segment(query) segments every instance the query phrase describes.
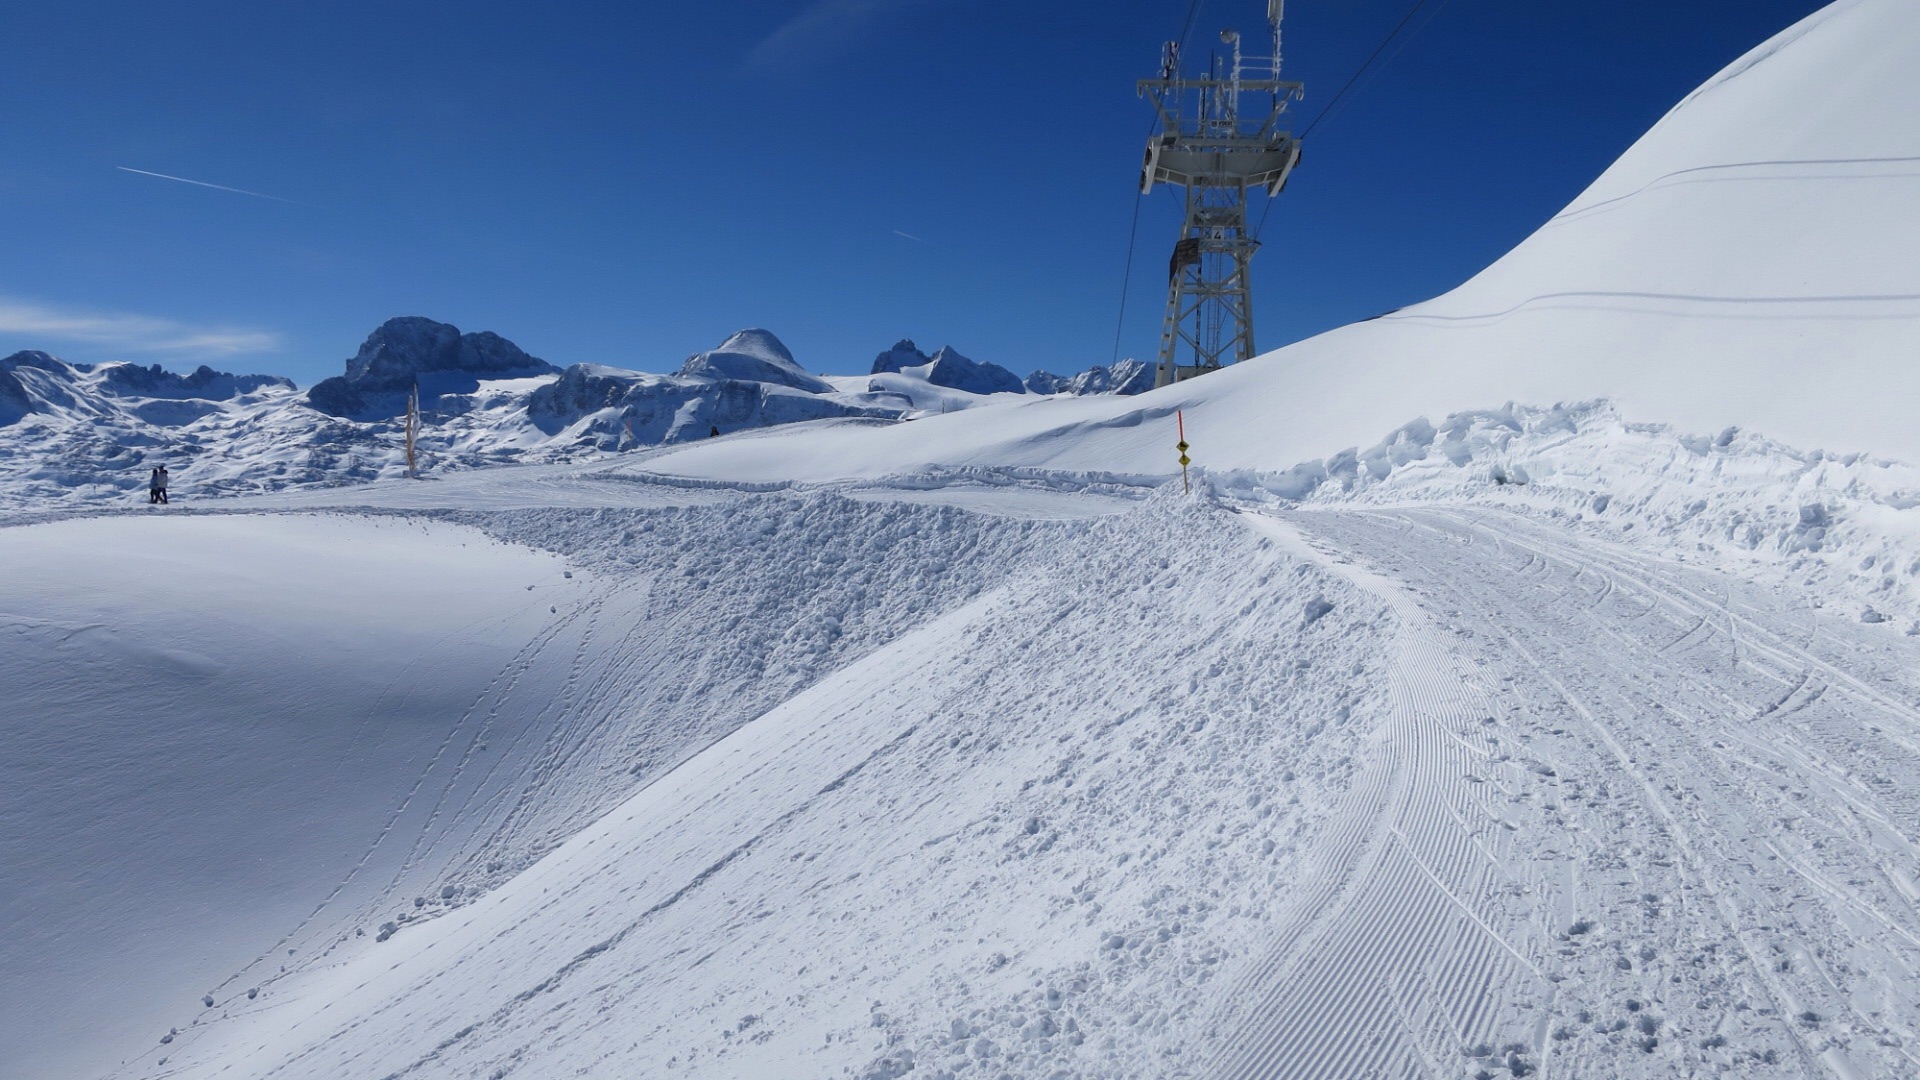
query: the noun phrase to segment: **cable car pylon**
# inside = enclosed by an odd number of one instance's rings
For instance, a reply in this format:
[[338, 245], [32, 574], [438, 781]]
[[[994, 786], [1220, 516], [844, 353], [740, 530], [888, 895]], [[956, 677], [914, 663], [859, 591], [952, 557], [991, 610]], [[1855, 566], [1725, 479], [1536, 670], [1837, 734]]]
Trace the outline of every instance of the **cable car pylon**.
[[1245, 55], [1238, 30], [1220, 33], [1229, 54], [1212, 58], [1204, 77], [1183, 76], [1179, 42], [1164, 45], [1159, 78], [1139, 81], [1138, 92], [1154, 101], [1159, 123], [1148, 143], [1140, 181], [1143, 195], [1159, 183], [1181, 186], [1185, 193], [1185, 219], [1169, 263], [1168, 302], [1159, 345], [1155, 387], [1165, 386], [1252, 357], [1255, 351], [1249, 265], [1258, 244], [1247, 231], [1247, 193], [1255, 188], [1277, 197], [1300, 160], [1300, 142], [1284, 127], [1290, 103], [1302, 97], [1303, 84], [1280, 80], [1283, 0], [1269, 0], [1268, 16], [1273, 42], [1271, 57]]

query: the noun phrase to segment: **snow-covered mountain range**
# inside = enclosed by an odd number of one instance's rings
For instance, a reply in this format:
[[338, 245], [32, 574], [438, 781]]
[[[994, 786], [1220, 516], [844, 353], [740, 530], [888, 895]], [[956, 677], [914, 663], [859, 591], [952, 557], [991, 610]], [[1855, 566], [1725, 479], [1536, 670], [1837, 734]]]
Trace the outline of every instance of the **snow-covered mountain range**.
[[[312, 450], [267, 419], [368, 455], [364, 484], [252, 484], [253, 494], [0, 518], [0, 1062], [0, 1075], [67, 1078], [855, 1077], [859, 1080], [1347, 1080], [1358, 1077], [1900, 1077], [1920, 1075], [1920, 443], [1906, 419], [1920, 337], [1920, 9], [1906, 0], [1842, 0], [1758, 47], [1682, 103], [1537, 236], [1447, 296], [1171, 388], [1112, 398], [1014, 394], [1007, 372], [901, 342], [862, 377], [814, 377], [767, 334], [747, 330], [667, 376], [576, 366], [556, 374], [520, 350], [424, 322], [384, 326], [324, 400], [360, 418], [325, 416], [285, 383], [11, 358], [0, 381], [0, 432], [140, 428], [142, 408], [203, 439], [191, 471], [216, 477], [222, 444], [294, 466]], [[434, 480], [393, 477], [392, 355], [425, 348]], [[1185, 484], [1173, 456], [1178, 411], [1199, 466]], [[1138, 376], [1118, 369], [1078, 377], [1087, 390]]]
[[358, 482], [404, 473], [402, 420], [408, 394], [418, 385], [424, 406], [421, 448], [427, 471], [438, 473], [502, 464], [571, 461], [779, 425], [816, 421], [894, 421], [973, 408], [1000, 395], [1135, 394], [1151, 386], [1151, 369], [1133, 360], [1067, 378], [1038, 371], [1025, 383], [999, 366], [974, 362], [947, 347], [928, 358], [905, 340], [878, 356], [870, 376], [818, 376], [805, 371], [772, 332], [743, 329], [667, 376], [585, 363], [558, 368], [491, 332], [468, 333], [423, 317], [402, 317], [378, 326], [338, 375], [302, 392], [283, 377], [230, 375], [202, 367], [188, 376], [127, 364], [76, 365], [36, 351], [0, 358], [0, 508], [38, 509], [128, 500], [142, 490], [152, 465], [167, 464], [177, 489], [191, 496], [226, 495]]

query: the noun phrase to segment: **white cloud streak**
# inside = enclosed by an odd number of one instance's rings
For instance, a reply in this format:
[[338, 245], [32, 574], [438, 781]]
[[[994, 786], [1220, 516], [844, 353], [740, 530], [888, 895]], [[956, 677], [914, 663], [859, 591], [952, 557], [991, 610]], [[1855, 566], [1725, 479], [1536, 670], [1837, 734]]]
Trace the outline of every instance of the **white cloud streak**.
[[750, 73], [770, 73], [793, 69], [839, 53], [882, 17], [894, 13], [928, 5], [936, 0], [814, 0], [799, 13], [778, 27], [746, 52], [741, 60], [740, 71]]
[[891, 230], [893, 234], [915, 242], [923, 243], [929, 243], [922, 238], [896, 228]]
[[209, 357], [277, 351], [283, 342], [279, 333], [255, 329], [219, 326], [195, 326], [163, 318], [133, 314], [89, 311], [58, 307], [0, 296], [0, 333], [81, 343], [135, 352], [201, 354]]
[[297, 204], [295, 200], [288, 199], [277, 196], [165, 174], [123, 166], [114, 166], [120, 171], [233, 193], [269, 200]]

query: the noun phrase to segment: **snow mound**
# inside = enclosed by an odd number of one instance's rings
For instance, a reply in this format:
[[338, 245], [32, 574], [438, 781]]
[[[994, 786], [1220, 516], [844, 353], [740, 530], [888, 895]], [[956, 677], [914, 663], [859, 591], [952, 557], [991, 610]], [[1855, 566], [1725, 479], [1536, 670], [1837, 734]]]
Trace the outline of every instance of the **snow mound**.
[[[153, 1045], [214, 987], [240, 998], [285, 965], [319, 956], [295, 930], [331, 901], [353, 908], [388, 882], [408, 854], [406, 843], [373, 844], [385, 825], [419, 826], [402, 811], [410, 788], [453, 767], [440, 743], [484, 683], [551, 619], [547, 608], [565, 591], [561, 560], [448, 524], [332, 516], [174, 515], [75, 520], [0, 530], [7, 600], [0, 618], [0, 676], [9, 704], [0, 714], [0, 818], [14, 824], [0, 831], [0, 922], [10, 928], [0, 946], [0, 970], [31, 974], [0, 990], [0, 1072], [10, 1077], [97, 1077], [123, 1059], [128, 1044]], [[536, 666], [526, 688], [544, 684]]]

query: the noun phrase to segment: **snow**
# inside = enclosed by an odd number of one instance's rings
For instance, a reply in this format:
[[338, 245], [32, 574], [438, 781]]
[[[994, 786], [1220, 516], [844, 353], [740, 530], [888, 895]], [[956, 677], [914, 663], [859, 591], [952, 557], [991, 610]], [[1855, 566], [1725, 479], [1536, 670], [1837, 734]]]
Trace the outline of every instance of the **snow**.
[[[69, 520], [0, 531], [48, 609], [194, 643], [168, 660], [162, 730], [137, 686], [109, 707], [72, 708], [72, 664], [13, 653], [8, 684], [45, 687], [29, 711], [96, 716], [51, 776], [89, 775], [101, 797], [74, 810], [156, 839], [91, 857], [56, 820], [19, 865], [89, 865], [125, 890], [118, 901], [80, 880], [21, 919], [60, 942], [55, 955], [8, 958], [53, 973], [7, 1044], [55, 1075], [93, 1070], [75, 1045], [150, 1046], [114, 1074], [317, 1076], [563, 1074], [609, 1062], [646, 1075], [953, 1074], [967, 1060], [1013, 1075], [1312, 1076], [1417, 1073], [1439, 1059], [1590, 1075], [1810, 1075], [1825, 1058], [1869, 1076], [1904, 1070], [1916, 949], [1912, 780], [1920, 777], [1920, 644], [1890, 628], [1807, 607], [1804, 593], [1676, 563], [1521, 505], [1323, 495], [1299, 509], [1216, 498], [1205, 481], [1197, 498], [1167, 488], [1119, 513], [1072, 490], [1017, 489], [1068, 514], [1055, 521], [982, 515], [869, 486], [858, 502], [831, 495], [713, 493], [684, 504], [356, 515], [311, 511]], [[277, 724], [212, 756], [182, 735], [247, 727], [225, 700], [304, 703], [293, 758]], [[97, 584], [50, 571], [92, 551], [146, 552]], [[92, 1043], [40, 1039], [50, 1016], [97, 1036]], [[12, 812], [60, 801], [29, 781]], [[464, 681], [472, 691], [435, 706], [432, 687]], [[124, 985], [126, 1000], [101, 999], [99, 971]], [[287, 867], [256, 882], [263, 851]], [[218, 542], [220, 568], [189, 554]]]
[[472, 530], [393, 519], [242, 516], [93, 519], [0, 530], [6, 585], [1, 627], [8, 706], [0, 730], [8, 751], [0, 761], [0, 857], [10, 886], [0, 890], [0, 922], [7, 926], [8, 1007], [0, 1011], [1, 1072], [14, 1076], [96, 1075], [122, 1058], [121, 1049], [178, 1019], [178, 1004], [231, 978], [236, 992], [278, 970], [268, 949], [329, 900], [332, 887], [392, 873], [391, 851], [368, 843], [390, 825], [440, 741], [442, 717], [468, 707], [474, 691], [514, 656], [508, 641], [546, 622], [552, 595], [584, 586], [564, 579], [558, 557], [497, 543]]
[[[1843, 1], [1763, 46], [1688, 99], [1536, 237], [1450, 295], [1137, 400], [966, 394], [899, 370], [795, 397], [892, 394], [913, 420], [831, 417], [612, 454], [593, 444], [618, 414], [587, 410], [552, 433], [521, 422], [549, 380], [479, 385], [458, 436], [474, 458], [518, 446], [534, 463], [271, 491], [136, 509], [16, 491], [0, 528], [0, 866], [0, 1075], [115, 1077], [848, 1076], [871, 1080], [1422, 1076], [1908, 1076], [1920, 1062], [1920, 448], [1898, 423], [1914, 339], [1913, 186], [1898, 161], [1915, 134], [1911, 5]], [[122, 423], [88, 379], [49, 358], [10, 371], [37, 406]], [[1186, 494], [1172, 464], [1176, 409], [1200, 462]], [[683, 378], [578, 367], [590, 390]], [[723, 363], [778, 363], [766, 340], [735, 339]], [[139, 409], [214, 400], [136, 394]]]
[[[1353, 897], [1329, 911], [1318, 936], [1285, 941], [1267, 965], [1248, 1045], [1285, 1047], [1290, 1057], [1260, 1069], [1246, 1052], [1214, 1075], [1334, 1075], [1334, 1061], [1353, 1050], [1329, 1038], [1323, 984], [1377, 1016], [1351, 1026], [1387, 1033], [1366, 1076], [1426, 1071], [1455, 1031], [1489, 1063], [1512, 1057], [1543, 1075], [1907, 1075], [1919, 1062], [1911, 1043], [1911, 976], [1920, 958], [1912, 878], [1915, 807], [1902, 780], [1915, 764], [1914, 643], [1806, 608], [1802, 600], [1646, 557], [1494, 510], [1425, 509], [1299, 514], [1280, 524], [1372, 569], [1363, 582], [1392, 598], [1417, 636], [1395, 672], [1408, 728], [1394, 742], [1396, 775], [1351, 865], [1361, 874]], [[1369, 953], [1393, 960], [1376, 981], [1355, 975]], [[1386, 941], [1366, 904], [1393, 911]]]
[[[160, 1053], [195, 1076], [194, 1062], [282, 1059], [292, 1075], [380, 1074], [405, 1068], [460, 1030], [466, 1033], [430, 1055], [435, 1069], [495, 1068], [554, 1014], [583, 1008], [598, 1018], [539, 1051], [552, 1071], [590, 1062], [641, 1039], [632, 1067], [652, 1073], [674, 1060], [753, 1074], [800, 1055], [828, 1070], [895, 1032], [934, 1059], [990, 1041], [1009, 1068], [1059, 1067], [1113, 1054], [1144, 1063], [1169, 1052], [1192, 1053], [1188, 1018], [1235, 940], [1258, 922], [1257, 896], [1277, 886], [1322, 803], [1310, 794], [1346, 773], [1344, 738], [1305, 748], [1307, 729], [1280, 741], [1242, 693], [1306, 713], [1354, 708], [1345, 679], [1369, 662], [1359, 626], [1379, 613], [1330, 582], [1305, 578], [1230, 518], [1166, 498], [1085, 529], [1000, 524], [956, 544], [951, 534], [989, 525], [959, 511], [827, 502], [728, 506], [700, 535], [759, 534], [765, 522], [869, 521], [881, 532], [846, 551], [868, 553], [868, 573], [853, 573], [831, 545], [805, 544], [848, 598], [865, 593], [878, 608], [834, 602], [832, 590], [788, 588], [821, 612], [763, 617], [754, 629], [793, 628], [781, 647], [757, 650], [770, 675], [861, 629], [863, 619], [912, 630], [821, 679], [654, 782], [478, 902], [380, 942], [352, 937], [333, 947], [360, 956], [266, 981], [257, 1002], [224, 993]], [[951, 552], [1003, 545], [979, 560], [1014, 577], [957, 604], [916, 601], [911, 583], [932, 567], [899, 544]], [[1115, 572], [1157, 552], [1170, 528], [1203, 541], [1153, 581]], [[1131, 635], [1113, 633], [1116, 610], [1131, 627], [1209, 644], [1139, 664]], [[604, 535], [606, 515], [545, 513], [506, 528]], [[311, 1043], [299, 1032], [345, 1008], [365, 1016], [349, 1044]], [[867, 956], [867, 944], [904, 924], [935, 928], [920, 944], [887, 957]], [[1084, 719], [1064, 730], [1030, 723], [1030, 717], [1071, 700]], [[1116, 1008], [1148, 1009], [1161, 1020], [1131, 1031], [1104, 1030]], [[1215, 881], [1219, 897], [1171, 894], [1155, 884], [1164, 878]], [[1180, 806], [1227, 823], [1227, 847], [1213, 828], [1182, 833]], [[1225, 683], [1198, 699], [1168, 692], [1212, 669]], [[1299, 665], [1269, 664], [1275, 634], [1299, 640]], [[1330, 592], [1349, 603], [1308, 625], [1303, 605]], [[1247, 556], [1223, 579], [1204, 553], [1224, 546]], [[1245, 796], [1290, 769], [1294, 781], [1273, 803]], [[652, 541], [608, 548], [609, 559], [648, 559]], [[1169, 777], [1160, 766], [1170, 753], [1194, 754], [1192, 771]], [[737, 1040], [714, 1029], [751, 1014], [764, 1020]], [[1083, 671], [1128, 672], [1089, 696]], [[874, 1000], [912, 1007], [876, 1022]], [[751, 585], [742, 575], [715, 573], [716, 585]], [[894, 824], [882, 838], [861, 826], [882, 818]], [[1227, 599], [1267, 585], [1258, 603]], [[654, 566], [643, 587], [675, 578]], [[706, 561], [710, 553], [679, 547], [679, 558]], [[741, 607], [715, 596], [716, 617]], [[969, 1035], [952, 1051], [955, 1020]], [[1127, 740], [1146, 752], [1113, 754]], [[607, 998], [608, 979], [629, 989]]]

